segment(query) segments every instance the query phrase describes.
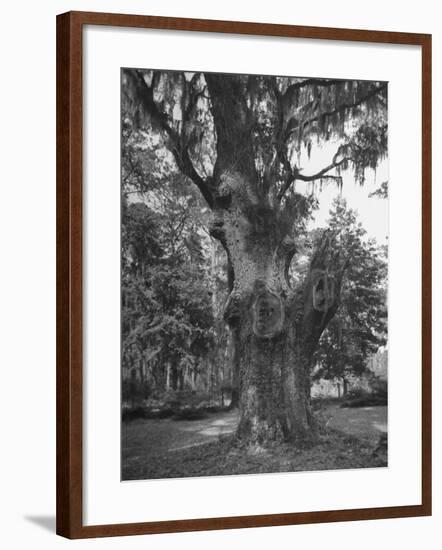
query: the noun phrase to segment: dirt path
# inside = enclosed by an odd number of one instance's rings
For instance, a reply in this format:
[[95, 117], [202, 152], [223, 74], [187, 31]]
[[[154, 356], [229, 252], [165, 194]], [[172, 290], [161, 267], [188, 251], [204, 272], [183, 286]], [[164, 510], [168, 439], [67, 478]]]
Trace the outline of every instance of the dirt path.
[[199, 420], [183, 420], [177, 421], [172, 419], [156, 420], [138, 420], [128, 423], [123, 423], [122, 429], [123, 447], [123, 452], [147, 455], [181, 450], [218, 439], [219, 435], [224, 435], [234, 432], [237, 422], [238, 412], [236, 410], [222, 413], [211, 414], [206, 418]]

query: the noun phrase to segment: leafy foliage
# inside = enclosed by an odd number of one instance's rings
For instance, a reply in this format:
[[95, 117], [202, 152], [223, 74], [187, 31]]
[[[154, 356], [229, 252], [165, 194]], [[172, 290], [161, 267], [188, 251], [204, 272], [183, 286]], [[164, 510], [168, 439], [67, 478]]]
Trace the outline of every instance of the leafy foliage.
[[320, 341], [316, 354], [316, 367], [314, 378], [344, 379], [351, 374], [360, 375], [365, 371], [368, 358], [386, 342], [387, 326], [386, 284], [387, 273], [386, 248], [377, 246], [376, 242], [367, 238], [366, 232], [358, 221], [356, 213], [348, 208], [344, 199], [336, 199], [330, 213], [329, 228], [337, 234], [337, 241], [349, 260], [343, 283], [340, 306], [336, 315], [330, 322]]
[[[199, 196], [184, 181], [178, 182], [179, 174], [171, 172], [166, 159], [154, 160], [150, 157], [150, 173], [156, 175], [150, 179], [144, 176], [148, 170], [139, 165], [141, 181], [133, 178], [123, 179], [122, 248], [122, 355], [123, 369], [131, 372], [131, 376], [158, 388], [165, 385], [165, 365], [171, 365], [175, 386], [184, 368], [196, 368], [201, 358], [208, 354], [213, 341], [213, 315], [209, 291], [201, 287], [201, 280], [206, 277], [201, 230], [195, 210], [201, 210]], [[128, 163], [135, 165], [140, 162], [138, 146], [139, 140], [128, 145], [124, 155]], [[142, 196], [150, 196], [149, 206], [143, 201]], [[135, 193], [135, 198], [130, 197], [130, 193]]]
[[371, 193], [369, 195], [370, 198], [373, 197], [385, 199], [389, 198], [388, 197], [388, 182], [384, 181], [378, 189]]

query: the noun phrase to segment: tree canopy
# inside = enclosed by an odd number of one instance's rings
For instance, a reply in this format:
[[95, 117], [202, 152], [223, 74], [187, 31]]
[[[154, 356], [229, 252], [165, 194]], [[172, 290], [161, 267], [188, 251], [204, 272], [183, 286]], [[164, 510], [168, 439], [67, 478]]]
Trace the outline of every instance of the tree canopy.
[[[299, 182], [312, 182], [330, 178], [341, 184], [340, 171], [353, 167], [357, 181], [363, 183], [366, 168], [374, 168], [387, 154], [387, 82], [310, 78], [296, 78], [252, 75], [217, 75], [219, 74], [127, 69], [123, 71], [123, 104], [138, 127], [148, 127], [158, 133], [171, 152], [179, 170], [196, 184], [209, 206], [213, 207], [217, 192], [217, 176], [225, 167], [246, 173], [256, 195], [281, 208], [293, 198], [299, 199], [294, 183]], [[324, 141], [336, 143], [335, 150], [327, 165], [313, 173], [308, 173], [303, 167], [315, 146]]]

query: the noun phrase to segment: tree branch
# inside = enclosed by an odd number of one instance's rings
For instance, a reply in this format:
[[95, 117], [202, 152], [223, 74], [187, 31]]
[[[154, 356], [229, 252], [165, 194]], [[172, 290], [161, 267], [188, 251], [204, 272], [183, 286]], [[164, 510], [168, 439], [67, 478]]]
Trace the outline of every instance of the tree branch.
[[143, 109], [151, 118], [152, 122], [165, 132], [169, 138], [171, 145], [171, 150], [178, 167], [182, 173], [188, 177], [196, 184], [207, 203], [212, 208], [214, 203], [211, 189], [208, 181], [203, 179], [196, 170], [190, 157], [188, 149], [183, 143], [178, 133], [169, 123], [169, 119], [168, 115], [160, 110], [154, 100], [153, 93], [153, 86], [148, 86], [141, 72], [137, 70], [130, 69], [126, 71], [134, 87], [136, 100], [140, 102]]
[[338, 167], [346, 162], [352, 161], [352, 157], [345, 157], [338, 161], [334, 161], [329, 165], [315, 174], [309, 175], [304, 175], [300, 173], [296, 174], [296, 178], [302, 181], [309, 182], [319, 179], [325, 176], [331, 170]]
[[[168, 124], [168, 115], [160, 110], [156, 104], [153, 96], [154, 82], [152, 82], [152, 86], [148, 86], [141, 72], [142, 71], [129, 69], [125, 71], [126, 75], [130, 78], [135, 91], [134, 95], [136, 101], [140, 102], [142, 108], [150, 117], [153, 123], [160, 127], [163, 130], [174, 140], [178, 140], [178, 135], [174, 129]], [[155, 76], [153, 78], [154, 81]]]
[[311, 355], [316, 347], [318, 340], [339, 307], [342, 284], [344, 275], [349, 265], [350, 259], [350, 250], [344, 258], [341, 250], [336, 248], [336, 232], [328, 230], [323, 233], [322, 239], [311, 259], [308, 273], [298, 292], [302, 295], [300, 315], [298, 321], [299, 330], [303, 332], [307, 352]]
[[257, 179], [256, 173], [255, 156], [253, 141], [253, 132], [256, 121], [255, 117], [246, 99], [247, 94], [246, 83], [241, 75], [225, 75], [213, 73], [203, 73], [211, 99], [210, 107], [216, 132], [216, 143], [217, 157], [214, 170], [214, 178], [226, 169], [238, 171], [250, 178]]
[[214, 204], [213, 196], [210, 187], [209, 180], [205, 180], [199, 175], [194, 166], [189, 154], [187, 147], [180, 149], [173, 149], [172, 153], [181, 172], [190, 178], [197, 186], [210, 208], [213, 208]]
[[285, 194], [297, 178], [297, 173], [289, 166], [285, 169], [289, 171], [288, 172], [286, 179], [277, 196], [277, 200], [280, 202]]
[[278, 201], [280, 201], [291, 186], [296, 180], [307, 182], [311, 182], [323, 178], [328, 177], [336, 179], [340, 176], [337, 176], [326, 174], [331, 170], [338, 167], [346, 162], [350, 162], [354, 159], [350, 157], [344, 157], [338, 161], [339, 149], [330, 164], [315, 174], [309, 175], [305, 175], [299, 172], [297, 168], [292, 169], [289, 163], [285, 163], [284, 167], [288, 174], [285, 182], [277, 196]]
[[334, 85], [344, 84], [348, 82], [348, 80], [336, 79], [326, 79], [308, 78], [304, 80], [290, 85], [289, 85], [283, 95], [285, 99], [287, 99], [298, 90], [305, 87], [309, 86], [328, 87]]
[[363, 96], [358, 100], [352, 103], [344, 103], [334, 109], [319, 114], [309, 119], [305, 120], [302, 124], [303, 129], [310, 124], [317, 121], [321, 118], [329, 117], [342, 111], [357, 107], [364, 103], [369, 99], [387, 88], [388, 83], [383, 83], [373, 89], [368, 93]]

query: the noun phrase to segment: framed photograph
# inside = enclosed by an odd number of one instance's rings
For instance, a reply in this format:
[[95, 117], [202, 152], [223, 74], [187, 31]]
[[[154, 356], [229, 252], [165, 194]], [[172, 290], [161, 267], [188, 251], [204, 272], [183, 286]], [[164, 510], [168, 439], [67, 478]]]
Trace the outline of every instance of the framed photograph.
[[79, 538], [431, 515], [431, 35], [82, 12], [70, 12], [57, 16], [57, 533], [69, 538]]

